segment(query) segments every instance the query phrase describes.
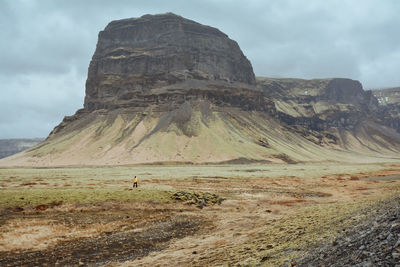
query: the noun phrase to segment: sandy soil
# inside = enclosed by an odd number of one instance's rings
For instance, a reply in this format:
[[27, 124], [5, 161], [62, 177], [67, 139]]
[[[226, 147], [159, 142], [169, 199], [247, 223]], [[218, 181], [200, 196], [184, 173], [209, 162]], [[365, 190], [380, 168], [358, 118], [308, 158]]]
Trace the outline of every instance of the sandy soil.
[[[373, 171], [348, 174], [331, 174], [310, 179], [301, 174], [273, 178], [251, 177], [253, 171], [241, 177], [218, 176], [212, 177], [190, 177], [178, 179], [147, 179], [139, 181], [142, 188], [168, 188], [169, 192], [184, 191], [214, 193], [226, 199], [221, 204], [209, 205], [201, 209], [182, 201], [161, 202], [136, 200], [123, 202], [117, 200], [94, 203], [57, 203], [53, 205], [17, 206], [4, 206], [0, 208], [0, 266], [41, 265], [84, 265], [139, 266], [204, 266], [240, 264], [262, 264], [266, 266], [286, 263], [304, 253], [311, 247], [320, 242], [324, 242], [356, 221], [363, 218], [357, 211], [368, 209], [369, 205], [400, 192], [400, 165], [391, 164]], [[2, 188], [12, 187], [14, 191], [26, 188], [26, 183], [13, 183], [16, 179], [2, 177]], [[128, 186], [119, 180], [101, 180], [101, 185], [107, 188]], [[30, 185], [40, 187], [51, 185], [54, 177], [40, 177], [48, 183]], [[97, 186], [95, 178], [90, 186]]]

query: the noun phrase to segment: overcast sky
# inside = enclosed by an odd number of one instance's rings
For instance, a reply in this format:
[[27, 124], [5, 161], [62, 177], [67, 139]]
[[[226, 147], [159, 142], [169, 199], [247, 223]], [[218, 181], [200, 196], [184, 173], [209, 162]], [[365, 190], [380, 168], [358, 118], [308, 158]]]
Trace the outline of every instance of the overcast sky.
[[64, 0], [0, 0], [0, 118], [0, 138], [46, 137], [65, 115], [70, 115], [83, 106], [87, 69], [97, 41], [97, 34], [112, 20], [159, 13], [172, 12], [182, 16], [219, 29], [237, 42], [252, 64], [256, 76], [310, 78], [344, 77], [360, 80], [365, 88], [400, 87], [400, 0], [252, 0], [241, 1], [227, 0], [201, 0], [197, 1], [183, 0]]

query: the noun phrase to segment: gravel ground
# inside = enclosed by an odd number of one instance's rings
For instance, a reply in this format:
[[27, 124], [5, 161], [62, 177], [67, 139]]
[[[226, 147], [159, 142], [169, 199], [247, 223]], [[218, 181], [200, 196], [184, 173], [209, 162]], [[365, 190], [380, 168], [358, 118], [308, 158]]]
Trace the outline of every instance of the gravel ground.
[[200, 228], [201, 221], [189, 217], [177, 216], [175, 218], [156, 223], [149, 230], [139, 233], [135, 233], [130, 231], [124, 232], [110, 232], [95, 238], [83, 238], [79, 240], [75, 240], [62, 243], [53, 248], [37, 251], [24, 251], [0, 252], [0, 266], [100, 266], [112, 262], [121, 262], [134, 259], [148, 255], [150, 252], [164, 249], [168, 244], [171, 239], [178, 238], [193, 234]]
[[302, 266], [372, 266], [391, 266], [400, 267], [400, 196], [396, 197], [378, 204], [369, 211], [372, 215], [357, 224], [350, 230], [338, 237], [329, 244], [315, 249], [303, 259], [291, 265]]

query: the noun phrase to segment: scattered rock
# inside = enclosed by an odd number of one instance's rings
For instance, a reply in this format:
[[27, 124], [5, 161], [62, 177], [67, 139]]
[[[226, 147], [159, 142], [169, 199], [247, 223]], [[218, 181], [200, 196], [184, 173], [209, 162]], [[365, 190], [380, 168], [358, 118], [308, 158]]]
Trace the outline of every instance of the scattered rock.
[[49, 206], [52, 207], [61, 206], [63, 203], [63, 201], [54, 201], [50, 203]]
[[136, 232], [129, 229], [125, 231], [107, 232], [103, 235], [85, 238], [79, 238], [74, 240], [61, 242], [53, 247], [42, 250], [4, 251], [0, 251], [0, 266], [97, 266], [110, 265], [111, 263], [129, 261], [142, 258], [152, 252], [164, 249], [168, 244], [170, 240], [192, 235], [199, 230], [203, 222], [198, 218], [182, 216], [175, 216], [175, 217], [157, 221], [153, 223], [145, 230], [141, 232]]
[[24, 208], [23, 208], [19, 206], [14, 206], [16, 207], [10, 207], [6, 209], [10, 212], [20, 212], [24, 211]]
[[261, 262], [264, 262], [272, 258], [270, 257], [272, 256], [267, 255], [265, 256], [261, 259]]
[[224, 199], [225, 201], [225, 199], [215, 194], [209, 193], [208, 192], [204, 193], [180, 191], [181, 192], [177, 192], [172, 195], [172, 199], [184, 202], [191, 205], [195, 205], [199, 208], [201, 209], [206, 206], [209, 206], [217, 204], [221, 204]]
[[323, 246], [318, 249], [312, 249], [310, 253], [304, 258], [300, 260], [298, 266], [396, 266], [400, 261], [400, 251], [397, 250], [400, 244], [400, 226], [400, 196], [383, 202], [367, 211], [372, 215], [354, 225], [349, 231], [344, 232], [329, 244]]
[[48, 209], [50, 207], [48, 205], [42, 204], [35, 207], [36, 210], [40, 210], [43, 211]]

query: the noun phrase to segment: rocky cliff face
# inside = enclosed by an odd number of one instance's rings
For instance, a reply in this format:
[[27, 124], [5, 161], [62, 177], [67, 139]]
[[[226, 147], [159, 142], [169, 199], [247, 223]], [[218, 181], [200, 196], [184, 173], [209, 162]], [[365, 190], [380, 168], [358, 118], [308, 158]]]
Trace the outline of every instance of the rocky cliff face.
[[381, 106], [396, 105], [400, 105], [400, 87], [397, 87], [393, 88], [389, 88], [377, 90], [373, 90], [372, 92], [375, 97], [376, 97], [378, 101]]
[[263, 91], [265, 97], [273, 100], [276, 110], [274, 116], [282, 122], [289, 126], [292, 131], [296, 132], [311, 141], [320, 145], [332, 145], [340, 143], [340, 133], [346, 131], [354, 132], [359, 130], [367, 121], [378, 122], [377, 112], [379, 107], [378, 101], [373, 95], [371, 91], [364, 91], [360, 82], [353, 80], [340, 78], [307, 80], [299, 79], [288, 79], [266, 78], [259, 77], [257, 80], [258, 88]]
[[[139, 18], [126, 19], [111, 22], [104, 30], [100, 32], [96, 49], [89, 67], [84, 108], [90, 111], [98, 109], [110, 109], [122, 107], [145, 107], [151, 104], [163, 105], [178, 100], [184, 100], [185, 96], [198, 98], [204, 94], [211, 94], [217, 88], [229, 89], [238, 87], [251, 90], [255, 84], [255, 77], [250, 63], [239, 48], [238, 44], [216, 28], [203, 25], [171, 13], [157, 15], [146, 15]], [[205, 93], [199, 91], [205, 89]]]
[[328, 79], [317, 79], [311, 80], [263, 78], [258, 78], [258, 87], [264, 92], [264, 96], [274, 100], [278, 118], [286, 122], [291, 125], [299, 125], [306, 126], [313, 130], [325, 130], [332, 127], [352, 128], [364, 119], [371, 116], [371, 112], [377, 110], [378, 106], [378, 102], [371, 92], [364, 91], [360, 82], [349, 79], [338, 78]]
[[383, 124], [395, 129], [400, 133], [400, 87], [395, 88], [391, 88], [379, 90], [374, 90], [373, 93], [379, 102], [379, 111], [378, 116], [381, 120]]

